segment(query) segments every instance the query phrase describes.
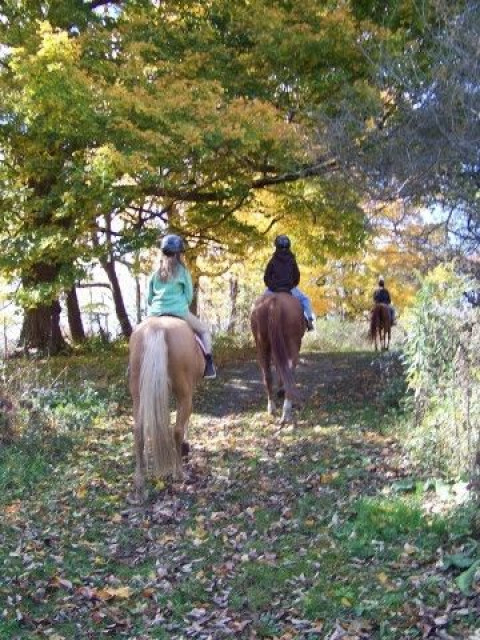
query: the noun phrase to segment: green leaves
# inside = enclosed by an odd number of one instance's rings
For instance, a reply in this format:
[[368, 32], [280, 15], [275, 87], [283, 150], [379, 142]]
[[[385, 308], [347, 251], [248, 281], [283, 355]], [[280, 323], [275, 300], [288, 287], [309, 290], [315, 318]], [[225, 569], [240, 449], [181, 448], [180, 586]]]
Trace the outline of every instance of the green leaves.
[[467, 570], [460, 574], [456, 580], [456, 583], [463, 594], [470, 595], [472, 588], [472, 584], [474, 579], [477, 572], [480, 568], [480, 560], [475, 560]]

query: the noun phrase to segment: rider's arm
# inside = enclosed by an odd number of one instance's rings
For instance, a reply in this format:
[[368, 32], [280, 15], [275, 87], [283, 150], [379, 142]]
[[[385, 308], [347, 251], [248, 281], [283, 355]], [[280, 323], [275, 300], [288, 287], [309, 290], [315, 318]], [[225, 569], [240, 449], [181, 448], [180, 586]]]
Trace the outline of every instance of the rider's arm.
[[292, 288], [297, 287], [300, 281], [300, 274], [299, 270], [298, 265], [295, 259], [293, 261], [293, 267], [292, 280], [293, 284]]
[[264, 277], [264, 282], [267, 287], [267, 288], [271, 288], [271, 279], [273, 268], [273, 263], [272, 259], [270, 259], [265, 270]]

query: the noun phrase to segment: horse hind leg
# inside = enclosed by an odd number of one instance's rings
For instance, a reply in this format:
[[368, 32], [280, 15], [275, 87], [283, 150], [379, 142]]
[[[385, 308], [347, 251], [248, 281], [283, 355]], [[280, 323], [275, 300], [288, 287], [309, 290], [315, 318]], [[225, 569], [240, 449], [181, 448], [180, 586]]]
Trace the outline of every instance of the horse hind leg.
[[273, 380], [273, 374], [270, 359], [269, 357], [264, 357], [260, 363], [262, 371], [264, 384], [267, 391], [267, 411], [269, 415], [274, 415], [276, 410], [276, 406], [274, 397]]
[[265, 384], [267, 388], [267, 410], [268, 414], [272, 416], [275, 415], [277, 407], [274, 398], [273, 390], [273, 386], [272, 382], [269, 383], [265, 382]]
[[182, 462], [184, 458], [188, 457], [189, 446], [185, 439], [189, 421], [192, 411], [192, 390], [184, 389], [181, 393], [177, 394], [177, 404], [176, 419], [174, 431], [175, 444], [176, 448], [177, 460], [175, 479], [180, 481], [183, 477]]

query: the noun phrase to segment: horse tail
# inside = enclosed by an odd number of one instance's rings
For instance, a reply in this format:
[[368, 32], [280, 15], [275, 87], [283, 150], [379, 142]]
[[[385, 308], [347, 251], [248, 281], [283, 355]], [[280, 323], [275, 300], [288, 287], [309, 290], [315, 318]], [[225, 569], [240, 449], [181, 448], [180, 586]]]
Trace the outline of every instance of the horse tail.
[[178, 463], [173, 432], [170, 426], [169, 389], [168, 378], [168, 350], [163, 329], [149, 330], [145, 335], [143, 356], [140, 374], [140, 417], [143, 428], [146, 451], [150, 451], [153, 469], [155, 475], [165, 475], [176, 472]]
[[290, 360], [284, 333], [282, 330], [282, 314], [278, 299], [273, 299], [268, 317], [268, 327], [272, 352], [272, 357], [278, 373], [284, 385], [286, 396], [291, 398], [297, 395], [293, 370], [293, 364]]

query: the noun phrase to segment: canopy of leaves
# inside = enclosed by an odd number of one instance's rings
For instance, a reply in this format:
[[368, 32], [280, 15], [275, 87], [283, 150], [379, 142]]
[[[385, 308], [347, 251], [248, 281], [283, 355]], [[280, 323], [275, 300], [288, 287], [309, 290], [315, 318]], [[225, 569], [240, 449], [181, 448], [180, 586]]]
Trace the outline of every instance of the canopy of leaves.
[[[1, 268], [35, 287], [42, 279], [38, 265], [56, 265], [47, 288], [51, 297], [81, 274], [81, 267], [104, 250], [118, 255], [152, 244], [159, 226], [180, 230], [199, 249], [214, 242], [237, 253], [261, 235], [279, 209], [287, 212], [286, 218], [312, 228], [313, 242], [321, 253], [334, 246], [337, 253], [356, 245], [363, 236], [361, 216], [353, 190], [342, 203], [342, 186], [335, 157], [312, 134], [319, 105], [331, 110], [342, 98], [362, 103], [366, 114], [374, 95], [367, 90], [376, 43], [387, 35], [386, 29], [375, 26], [375, 10], [366, 6], [354, 14], [347, 3], [326, 2], [274, 3], [265, 0], [231, 3], [224, 0], [157, 3], [148, 1], [102, 2], [8, 2], [3, 2], [0, 17], [1, 68], [0, 147], [3, 159], [0, 178]], [[270, 190], [272, 209], [267, 212], [266, 225], [255, 226], [241, 211], [251, 210], [256, 192]], [[106, 215], [118, 217], [112, 242], [103, 244], [101, 218]], [[91, 243], [91, 233], [97, 233], [97, 242]]]
[[[476, 252], [480, 238], [478, 207], [480, 148], [479, 92], [480, 70], [479, 64], [480, 16], [477, 2], [462, 1], [456, 2], [418, 3], [418, 11], [408, 19], [416, 36], [412, 39], [409, 30], [400, 30], [385, 50], [378, 68], [378, 86], [383, 90], [383, 101], [377, 102], [378, 112], [369, 122], [359, 108], [352, 109], [348, 101], [341, 105], [342, 116], [333, 121], [324, 117], [322, 121], [332, 146], [336, 149], [344, 165], [359, 172], [380, 198], [402, 198], [409, 203], [426, 205], [437, 211], [437, 220], [446, 220], [448, 231], [455, 237], [454, 248], [460, 241], [463, 251]], [[351, 128], [363, 135], [362, 146], [349, 145]], [[359, 3], [362, 7], [369, 3]]]

